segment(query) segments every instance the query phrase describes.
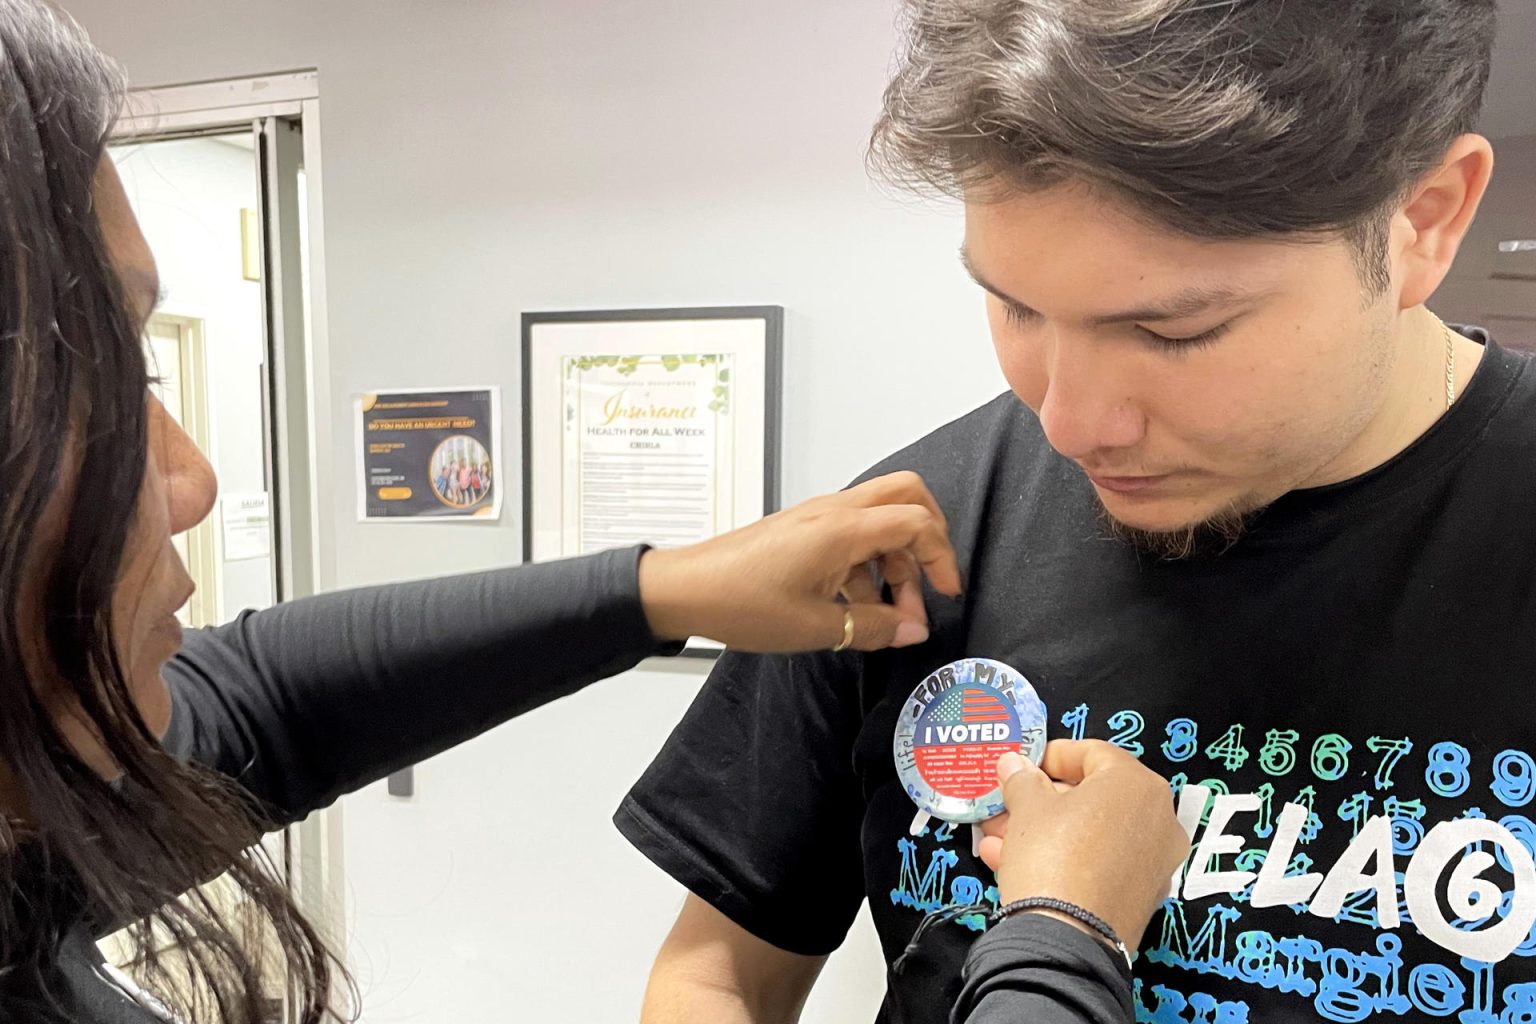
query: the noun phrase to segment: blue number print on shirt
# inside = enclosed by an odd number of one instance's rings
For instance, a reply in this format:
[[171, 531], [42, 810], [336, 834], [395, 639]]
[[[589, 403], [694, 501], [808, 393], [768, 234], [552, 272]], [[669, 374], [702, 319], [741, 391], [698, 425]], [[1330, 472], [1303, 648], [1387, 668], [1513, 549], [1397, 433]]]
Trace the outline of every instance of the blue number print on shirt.
[[1429, 750], [1426, 772], [1426, 783], [1436, 795], [1447, 798], [1458, 797], [1466, 792], [1470, 784], [1469, 767], [1471, 760], [1468, 750], [1460, 744], [1449, 742], [1439, 742]]
[[1071, 740], [1083, 740], [1085, 733], [1085, 728], [1089, 710], [1087, 704], [1081, 704], [1063, 714], [1060, 720], [1063, 726], [1071, 730]]
[[1494, 783], [1491, 788], [1494, 795], [1508, 807], [1519, 808], [1529, 803], [1536, 792], [1536, 762], [1530, 755], [1518, 750], [1506, 750], [1499, 754], [1493, 762]]
[[1197, 738], [1198, 728], [1195, 722], [1188, 718], [1178, 718], [1167, 723], [1166, 730], [1168, 738], [1161, 746], [1162, 753], [1168, 761], [1177, 763], [1186, 761], [1193, 757], [1198, 748]]
[[1109, 742], [1126, 750], [1137, 758], [1141, 758], [1145, 751], [1144, 745], [1136, 739], [1145, 729], [1145, 721], [1140, 713], [1130, 710], [1122, 710], [1110, 716], [1107, 723], [1110, 729], [1120, 731], [1111, 736]]

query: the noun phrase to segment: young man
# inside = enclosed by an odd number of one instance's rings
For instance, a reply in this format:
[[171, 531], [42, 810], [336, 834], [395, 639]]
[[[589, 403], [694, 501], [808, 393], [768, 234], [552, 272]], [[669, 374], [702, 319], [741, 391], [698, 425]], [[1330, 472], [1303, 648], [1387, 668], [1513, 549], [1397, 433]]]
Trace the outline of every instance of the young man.
[[[874, 137], [876, 161], [902, 179], [939, 187], [965, 200], [964, 262], [986, 293], [993, 339], [1012, 391], [881, 464], [921, 472], [946, 510], [969, 587], [959, 604], [929, 594], [932, 640], [906, 652], [726, 658], [615, 820], [631, 841], [694, 893], [658, 959], [647, 995], [645, 1021], [789, 1022], [866, 897], [893, 965], [928, 913], [996, 896], [964, 826], [909, 832], [915, 809], [893, 767], [892, 737], [904, 700], [931, 671], [962, 657], [992, 657], [1024, 673], [1049, 709], [1050, 735], [1107, 737], [1170, 779], [1197, 847], [1143, 942], [1135, 970], [1138, 1019], [1159, 1022], [1529, 1020], [1536, 1011], [1535, 727], [1526, 698], [1536, 674], [1536, 367], [1474, 330], [1449, 330], [1423, 306], [1449, 269], [1492, 173], [1491, 147], [1472, 132], [1489, 66], [1493, 0], [912, 0], [909, 40]], [[935, 921], [889, 980], [882, 1022], [946, 1021], [980, 916]]]

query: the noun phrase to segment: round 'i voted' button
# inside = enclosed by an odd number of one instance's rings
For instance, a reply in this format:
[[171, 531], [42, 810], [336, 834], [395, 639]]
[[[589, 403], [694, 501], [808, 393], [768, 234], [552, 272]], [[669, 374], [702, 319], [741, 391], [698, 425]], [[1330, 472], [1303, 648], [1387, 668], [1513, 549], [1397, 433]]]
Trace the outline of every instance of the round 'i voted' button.
[[995, 763], [1004, 753], [1017, 752], [1039, 764], [1046, 744], [1046, 709], [1031, 683], [1020, 673], [1002, 662], [971, 657], [948, 664], [923, 680], [903, 705], [894, 736], [893, 752], [899, 779], [922, 813], [956, 824], [980, 822], [1005, 811]]

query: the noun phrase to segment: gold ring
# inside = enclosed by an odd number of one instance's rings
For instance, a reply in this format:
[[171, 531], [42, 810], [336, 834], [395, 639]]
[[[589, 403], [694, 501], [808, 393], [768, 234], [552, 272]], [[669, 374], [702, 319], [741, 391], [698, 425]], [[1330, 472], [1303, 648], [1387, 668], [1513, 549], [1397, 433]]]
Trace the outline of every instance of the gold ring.
[[852, 644], [854, 637], [854, 618], [850, 608], [845, 607], [844, 614], [843, 636], [841, 641], [832, 649], [832, 653], [840, 653], [848, 649]]

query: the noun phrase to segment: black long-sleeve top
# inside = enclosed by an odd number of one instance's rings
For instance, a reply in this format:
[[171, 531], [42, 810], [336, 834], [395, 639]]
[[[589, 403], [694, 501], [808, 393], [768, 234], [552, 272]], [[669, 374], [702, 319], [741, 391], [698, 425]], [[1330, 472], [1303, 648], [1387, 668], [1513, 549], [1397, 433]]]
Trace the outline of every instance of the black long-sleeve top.
[[[188, 631], [184, 648], [164, 669], [174, 708], [164, 745], [175, 755], [231, 776], [267, 807], [277, 824], [292, 822], [397, 769], [424, 760], [511, 718], [629, 668], [661, 650], [646, 621], [638, 589], [638, 549], [436, 580], [376, 587], [299, 600], [243, 615], [222, 628]], [[995, 929], [976, 943], [956, 1020], [969, 1024], [1027, 1021], [1043, 1024], [1128, 1020], [1129, 988], [1106, 947], [1061, 922], [1026, 914]], [[105, 966], [87, 925], [66, 933], [59, 949], [57, 995], [80, 1024], [161, 1024], [154, 1008], [131, 996]]]

